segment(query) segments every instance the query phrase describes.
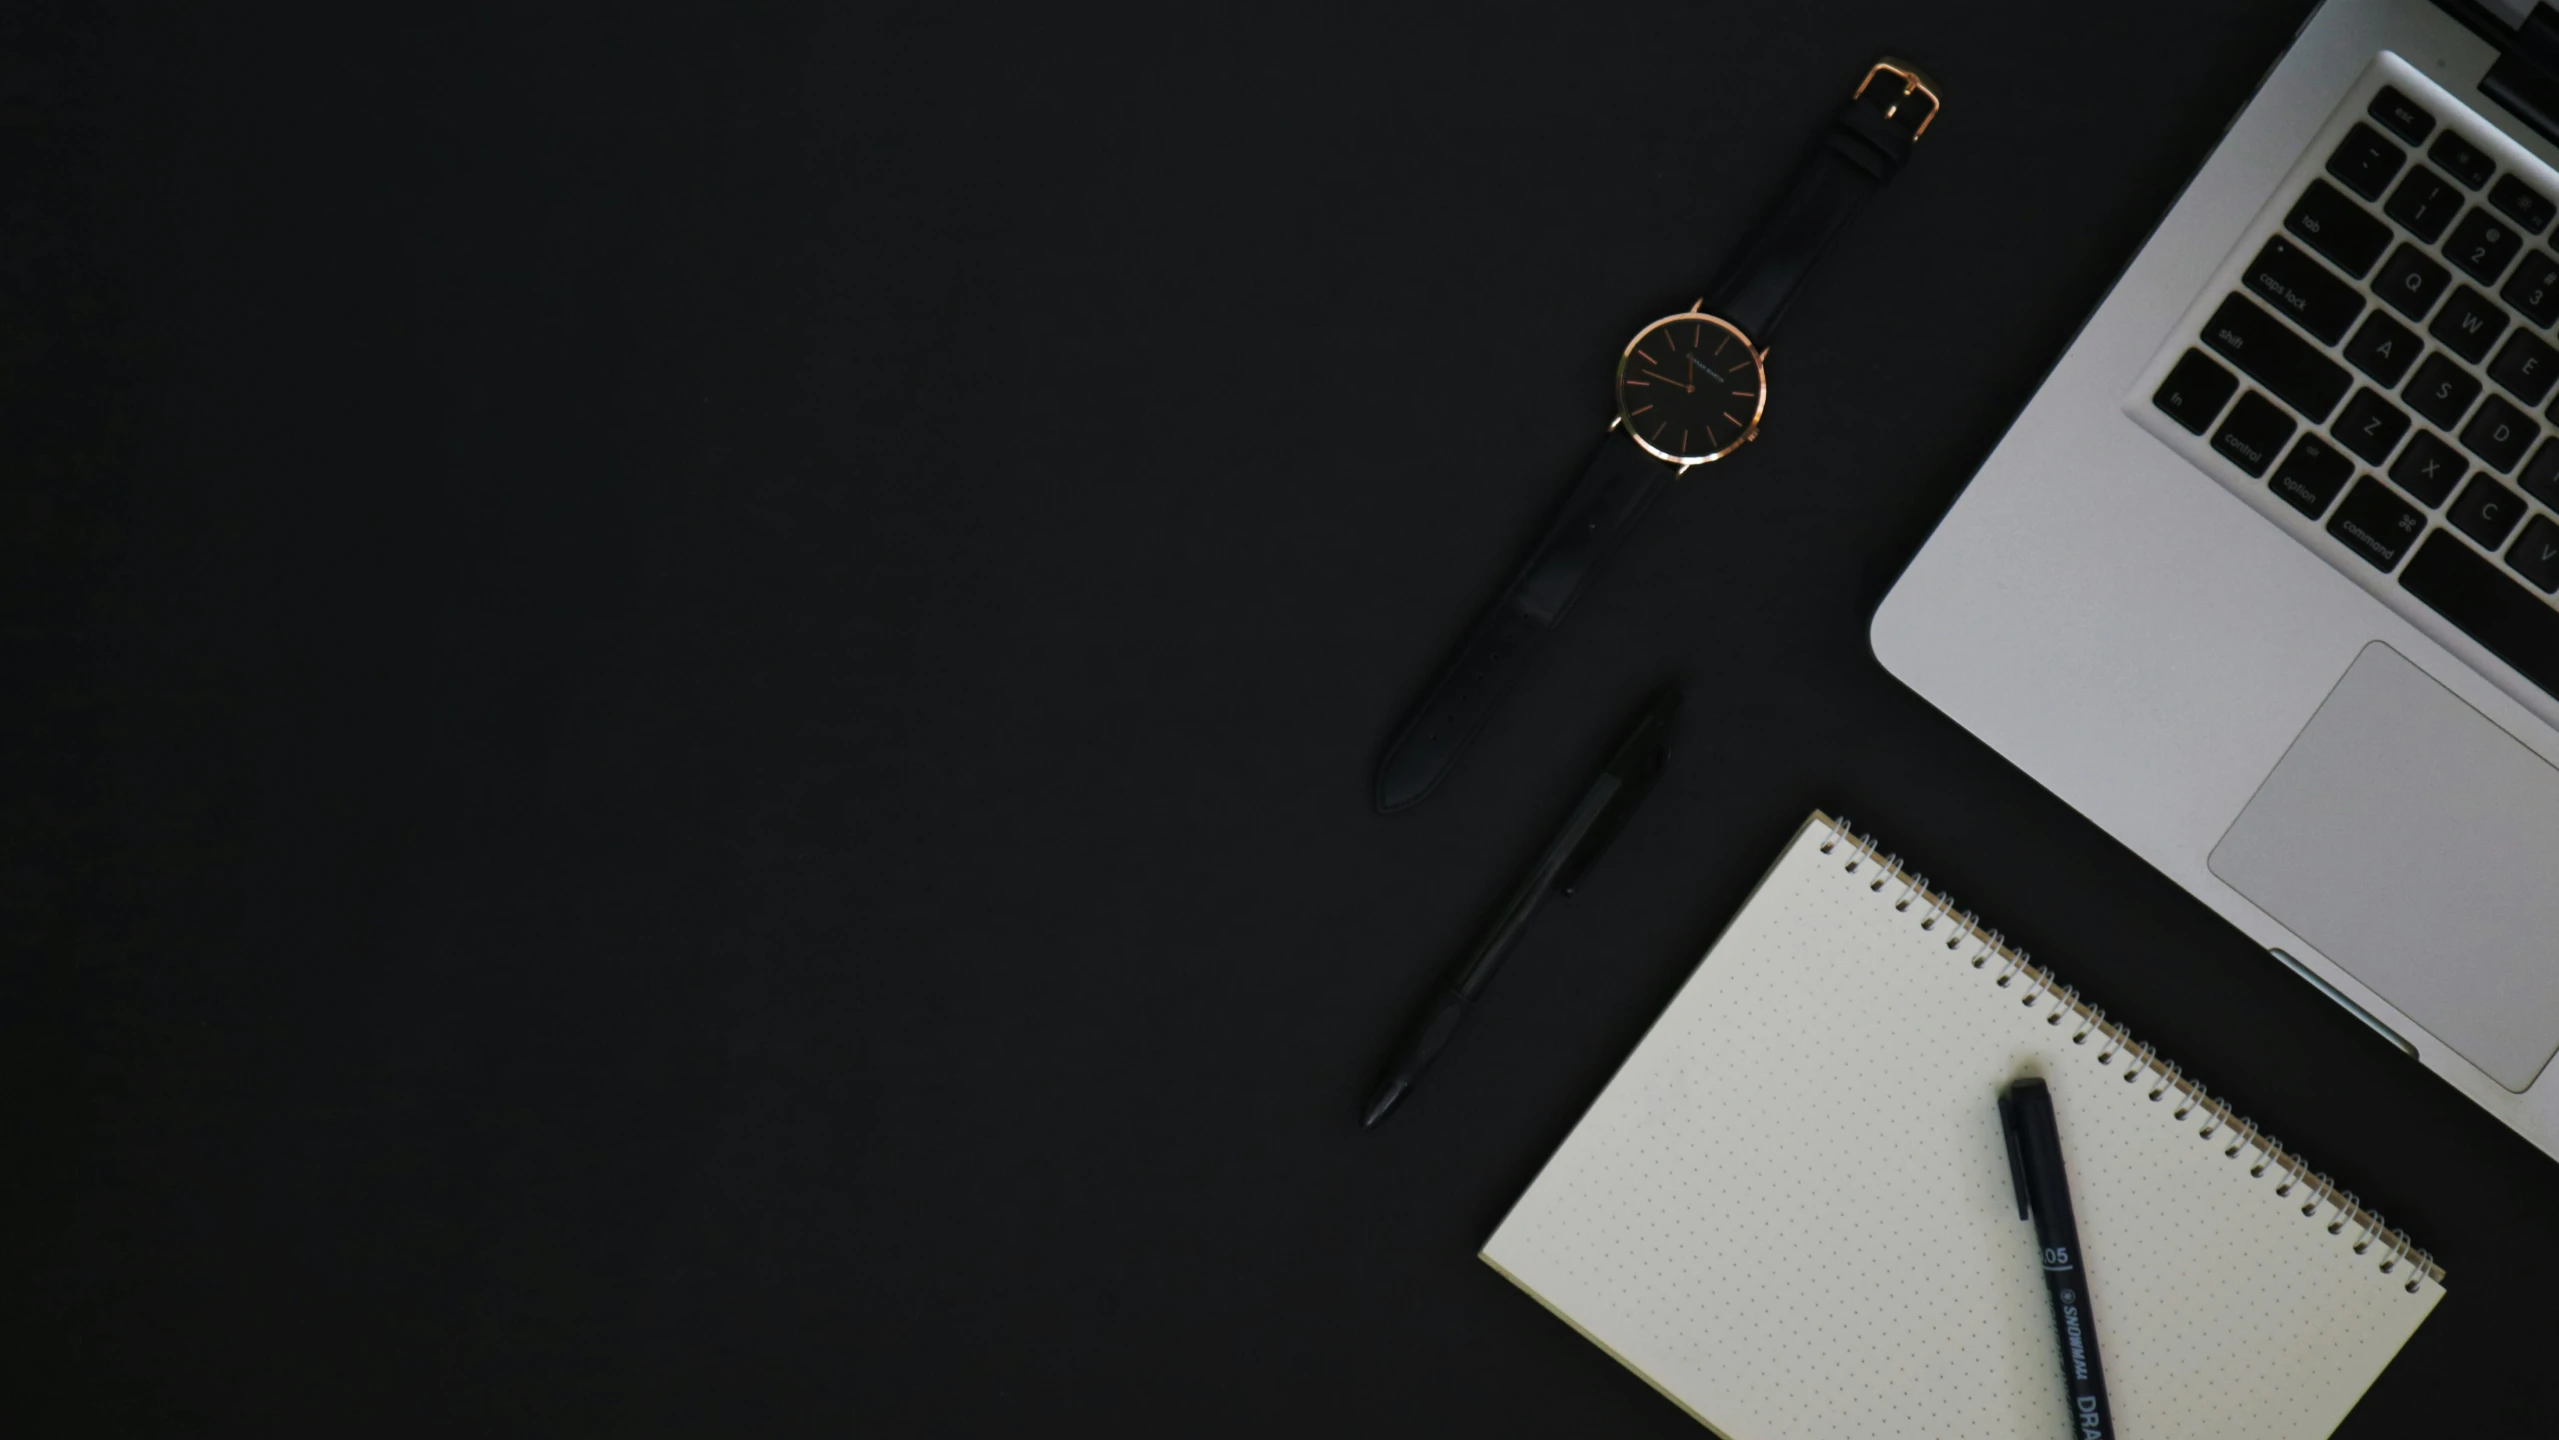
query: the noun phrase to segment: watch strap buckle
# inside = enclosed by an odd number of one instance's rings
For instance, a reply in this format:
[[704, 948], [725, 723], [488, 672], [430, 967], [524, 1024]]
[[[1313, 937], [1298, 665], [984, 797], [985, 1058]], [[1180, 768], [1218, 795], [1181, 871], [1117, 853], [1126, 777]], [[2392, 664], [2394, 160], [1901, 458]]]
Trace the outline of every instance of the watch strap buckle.
[[1939, 97], [1922, 73], [1902, 62], [1886, 56], [1873, 64], [1852, 95], [1852, 101], [1862, 100], [1880, 75], [1899, 82], [1896, 92], [1888, 81], [1885, 92], [1879, 92], [1884, 119], [1896, 119], [1907, 109], [1914, 109], [1914, 97], [1924, 102], [1924, 108], [1916, 109], [1917, 121], [1909, 129], [1909, 138], [1914, 141], [1921, 137], [1936, 117], [1941, 103]]

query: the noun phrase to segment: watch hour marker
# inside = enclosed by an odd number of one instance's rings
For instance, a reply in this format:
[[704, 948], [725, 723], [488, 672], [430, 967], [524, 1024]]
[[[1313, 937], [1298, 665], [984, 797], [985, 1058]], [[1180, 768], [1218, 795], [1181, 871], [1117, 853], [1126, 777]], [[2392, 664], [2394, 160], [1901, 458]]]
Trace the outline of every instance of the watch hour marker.
[[1756, 391], [1746, 390], [1735, 390], [1729, 393], [1735, 396], [1745, 398], [1753, 398], [1757, 393]]
[[1682, 435], [1680, 445], [1680, 452], [1684, 454], [1688, 453], [1689, 447], [1689, 431], [1684, 429]]
[[1712, 354], [1719, 355], [1729, 342], [1729, 335], [1719, 335], [1719, 342]]
[[1727, 371], [1728, 374], [1738, 374], [1743, 368], [1748, 368], [1747, 364], [1738, 364]]
[[1651, 438], [1657, 441], [1661, 438], [1661, 434], [1666, 427], [1667, 421], [1657, 422], [1656, 430], [1653, 433]]
[[1654, 364], [1658, 363], [1649, 354], [1638, 349], [1635, 353], [1644, 360], [1646, 364]]
[[1621, 383], [1628, 386], [1638, 386], [1649, 387], [1650, 382], [1645, 380], [1627, 379]]
[[1653, 408], [1652, 404], [1648, 404], [1629, 412], [1629, 416], [1639, 415]]
[[1662, 333], [1667, 347], [1676, 352], [1675, 332], [1665, 328]]
[[1733, 424], [1738, 427], [1741, 423], [1727, 412], [1723, 412], [1723, 416], [1728, 422]]

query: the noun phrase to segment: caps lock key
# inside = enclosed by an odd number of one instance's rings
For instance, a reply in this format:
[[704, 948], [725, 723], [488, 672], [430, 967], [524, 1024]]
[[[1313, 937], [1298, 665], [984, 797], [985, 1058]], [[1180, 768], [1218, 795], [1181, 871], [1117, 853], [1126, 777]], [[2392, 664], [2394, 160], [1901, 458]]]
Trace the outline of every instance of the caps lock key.
[[2244, 276], [2250, 289], [2322, 341], [2333, 345], [2342, 339], [2365, 306], [2363, 296], [2281, 235], [2269, 239]]

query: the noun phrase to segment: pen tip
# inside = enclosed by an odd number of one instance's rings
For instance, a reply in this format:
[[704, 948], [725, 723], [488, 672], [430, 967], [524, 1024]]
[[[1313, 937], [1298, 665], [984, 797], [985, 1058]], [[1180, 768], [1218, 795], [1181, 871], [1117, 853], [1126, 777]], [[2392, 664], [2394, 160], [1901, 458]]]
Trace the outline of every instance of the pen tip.
[[1409, 1088], [1409, 1082], [1399, 1078], [1389, 1081], [1378, 1089], [1365, 1106], [1362, 1121], [1363, 1128], [1374, 1127], [1396, 1106]]

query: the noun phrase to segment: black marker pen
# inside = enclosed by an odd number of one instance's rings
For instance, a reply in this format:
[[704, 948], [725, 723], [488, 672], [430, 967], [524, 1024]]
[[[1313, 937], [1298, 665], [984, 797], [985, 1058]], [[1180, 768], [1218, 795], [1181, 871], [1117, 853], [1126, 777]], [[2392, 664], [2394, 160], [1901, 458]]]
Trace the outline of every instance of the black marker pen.
[[2021, 1217], [2033, 1219], [2052, 1308], [2073, 1432], [2081, 1440], [2111, 1440], [2115, 1436], [2105, 1391], [2084, 1259], [2076, 1229], [2052, 1104], [2046, 1085], [2036, 1078], [2014, 1081], [1998, 1101]]

